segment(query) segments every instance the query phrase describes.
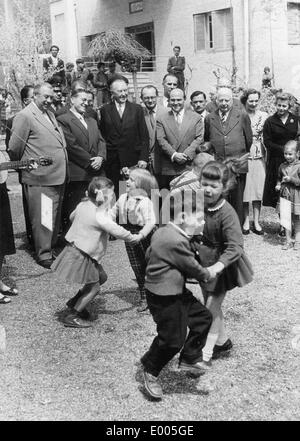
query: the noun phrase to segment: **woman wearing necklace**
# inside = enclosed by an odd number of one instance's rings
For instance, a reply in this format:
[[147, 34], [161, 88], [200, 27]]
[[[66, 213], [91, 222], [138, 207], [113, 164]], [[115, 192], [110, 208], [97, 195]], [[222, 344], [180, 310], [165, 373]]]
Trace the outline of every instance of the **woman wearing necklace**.
[[243, 199], [244, 205], [244, 213], [243, 234], [249, 234], [250, 230], [249, 211], [249, 204], [252, 203], [253, 209], [253, 231], [255, 234], [262, 235], [263, 231], [259, 223], [265, 179], [265, 150], [263, 144], [262, 134], [265, 121], [268, 117], [268, 113], [258, 110], [258, 104], [261, 96], [260, 92], [254, 89], [247, 89], [241, 98], [241, 102], [245, 107], [251, 121], [251, 125], [253, 136], [253, 142], [251, 146], [248, 162], [248, 172], [246, 176], [246, 182]]
[[275, 114], [269, 117], [264, 124], [263, 133], [264, 144], [267, 152], [266, 177], [263, 198], [263, 205], [275, 208], [277, 204], [278, 195], [275, 189], [277, 180], [279, 166], [284, 162], [284, 146], [288, 141], [296, 139], [298, 132], [299, 119], [289, 111], [291, 103], [289, 94], [285, 93], [279, 93], [276, 97], [276, 106], [277, 110]]

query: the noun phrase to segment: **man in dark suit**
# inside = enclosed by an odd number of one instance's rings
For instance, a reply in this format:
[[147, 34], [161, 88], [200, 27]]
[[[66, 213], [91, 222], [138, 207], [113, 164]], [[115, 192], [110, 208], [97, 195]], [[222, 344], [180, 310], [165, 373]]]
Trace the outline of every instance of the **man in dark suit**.
[[195, 151], [203, 142], [204, 130], [204, 126], [200, 116], [196, 113], [184, 108], [184, 94], [182, 90], [177, 88], [171, 91], [170, 96], [170, 100], [171, 110], [164, 113], [157, 119], [157, 137], [160, 148], [161, 164], [161, 187], [169, 189], [170, 181], [187, 169], [188, 166], [196, 155]]
[[57, 82], [62, 84], [65, 80], [65, 76], [64, 61], [58, 57], [59, 47], [53, 44], [50, 49], [51, 56], [43, 59], [44, 77], [45, 81], [51, 82], [52, 81]]
[[[233, 105], [233, 97], [231, 88], [219, 88], [217, 94], [216, 103], [219, 108], [206, 116], [205, 123], [205, 139], [204, 149], [215, 156], [215, 160], [222, 161], [232, 158], [236, 159], [240, 158], [250, 151], [252, 143], [252, 132], [250, 119], [246, 112]], [[248, 163], [246, 160], [243, 167], [238, 172], [236, 185], [229, 193], [228, 200], [235, 209], [239, 217], [241, 225], [243, 225], [243, 195], [245, 186], [246, 174], [248, 171]]]
[[184, 90], [185, 82], [184, 74], [185, 66], [185, 57], [181, 56], [180, 55], [180, 50], [181, 50], [180, 46], [176, 46], [173, 48], [174, 56], [170, 57], [168, 61], [167, 69], [168, 73], [173, 74], [178, 78], [178, 87]]
[[85, 115], [86, 110], [88, 103], [88, 97], [86, 92], [82, 91], [81, 92], [73, 91], [71, 98], [71, 108], [57, 118], [57, 120], [62, 128], [66, 139], [69, 162], [69, 182], [67, 183], [63, 205], [63, 219], [64, 229], [68, 228], [69, 220], [69, 216], [76, 206], [84, 196], [89, 183], [94, 176], [104, 175], [103, 164], [106, 157], [106, 148], [105, 143], [100, 134], [96, 121], [92, 118]]
[[144, 111], [145, 120], [147, 127], [149, 135], [149, 169], [156, 178], [160, 186], [161, 162], [160, 153], [160, 149], [158, 143], [156, 133], [156, 124], [157, 118], [167, 110], [162, 106], [157, 103], [158, 91], [156, 87], [152, 85], [147, 85], [142, 88], [141, 93], [141, 99], [145, 106]]
[[37, 261], [43, 267], [50, 268], [53, 259], [52, 248], [56, 244], [60, 223], [61, 208], [67, 169], [67, 162], [66, 143], [62, 130], [58, 125], [53, 113], [49, 109], [53, 100], [53, 88], [48, 82], [34, 87], [34, 101], [16, 115], [13, 122], [11, 138], [9, 142], [8, 152], [12, 160], [24, 160], [42, 156], [51, 157], [53, 162], [47, 167], [39, 167], [35, 170], [21, 170], [21, 180], [24, 185], [25, 196], [27, 201]]
[[128, 168], [137, 165], [141, 168], [146, 168], [149, 157], [149, 137], [147, 127], [145, 121], [143, 108], [139, 105], [128, 101], [128, 86], [124, 80], [117, 78], [110, 85], [110, 90], [112, 97], [112, 102], [103, 106], [100, 110], [100, 126], [101, 132], [106, 142], [107, 150], [107, 159], [105, 163], [105, 170], [107, 177], [113, 181], [115, 189], [117, 197], [119, 193], [119, 181], [122, 180], [122, 176], [128, 172]]

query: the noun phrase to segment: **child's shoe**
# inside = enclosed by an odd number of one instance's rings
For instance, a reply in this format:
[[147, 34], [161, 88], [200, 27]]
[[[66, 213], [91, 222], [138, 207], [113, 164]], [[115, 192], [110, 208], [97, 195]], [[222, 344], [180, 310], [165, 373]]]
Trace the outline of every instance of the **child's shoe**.
[[205, 374], [206, 370], [202, 365], [203, 362], [201, 361], [194, 363], [189, 363], [185, 361], [181, 360], [178, 366], [179, 370], [188, 372], [189, 373], [193, 376], [196, 377], [200, 376], [204, 374]]
[[65, 316], [62, 321], [65, 327], [82, 328], [86, 328], [91, 327], [91, 324], [86, 323], [82, 322], [80, 318], [77, 313], [73, 312], [71, 312], [71, 313]]
[[151, 397], [157, 400], [161, 400], [163, 396], [163, 392], [161, 387], [158, 381], [157, 377], [156, 377], [149, 373], [144, 370], [143, 369], [144, 385], [146, 390]]
[[222, 354], [226, 353], [231, 350], [233, 345], [231, 340], [230, 339], [226, 339], [228, 340], [222, 345], [215, 345], [213, 349], [213, 352], [212, 359], [215, 359], [219, 358]]

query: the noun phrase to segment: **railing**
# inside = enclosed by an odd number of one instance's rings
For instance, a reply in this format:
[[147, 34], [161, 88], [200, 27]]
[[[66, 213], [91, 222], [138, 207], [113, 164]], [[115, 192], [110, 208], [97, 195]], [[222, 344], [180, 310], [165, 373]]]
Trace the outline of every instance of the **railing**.
[[[162, 70], [166, 72], [168, 60], [170, 58], [167, 56], [160, 56], [152, 55], [149, 59], [139, 60], [137, 63], [137, 71], [140, 72], [154, 72], [158, 70]], [[87, 57], [83, 56], [83, 58], [85, 62], [86, 67], [87, 67], [93, 70], [96, 69], [97, 64], [99, 61], [99, 59], [94, 57]], [[106, 67], [108, 68], [109, 64], [109, 62], [105, 62]]]

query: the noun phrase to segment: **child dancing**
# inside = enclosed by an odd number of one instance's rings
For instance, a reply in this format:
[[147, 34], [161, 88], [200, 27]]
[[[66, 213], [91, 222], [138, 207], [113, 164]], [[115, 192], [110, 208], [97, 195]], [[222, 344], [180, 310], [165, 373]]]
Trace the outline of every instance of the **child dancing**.
[[140, 293], [140, 298], [137, 309], [139, 313], [147, 310], [147, 305], [144, 286], [145, 280], [146, 263], [145, 256], [146, 251], [149, 246], [152, 235], [156, 226], [156, 218], [152, 201], [151, 200], [151, 191], [159, 188], [157, 182], [153, 175], [149, 171], [139, 168], [133, 168], [129, 170], [127, 182], [127, 192], [121, 195], [111, 211], [113, 219], [118, 219], [119, 224], [122, 225], [133, 234], [137, 234], [140, 240], [137, 244], [133, 244], [125, 241], [125, 246], [131, 267], [135, 275], [138, 285]]
[[[275, 189], [280, 192], [280, 197], [281, 197], [291, 202], [291, 229], [286, 229], [286, 242], [281, 249], [287, 250], [292, 248], [295, 250], [300, 250], [300, 165], [299, 156], [300, 146], [298, 142], [293, 140], [286, 143], [284, 151], [285, 162], [280, 165], [278, 173], [278, 181]], [[292, 227], [294, 227], [295, 235], [295, 243], [292, 242]]]
[[99, 292], [100, 286], [107, 280], [107, 276], [100, 262], [105, 254], [109, 235], [111, 234], [118, 238], [135, 243], [138, 242], [139, 238], [115, 223], [109, 214], [109, 210], [111, 207], [111, 202], [114, 196], [114, 190], [112, 181], [104, 177], [94, 177], [89, 185], [86, 199], [79, 203], [75, 210], [71, 213], [70, 218], [72, 224], [65, 237], [68, 243], [64, 249], [52, 264], [51, 269], [57, 272], [59, 277], [72, 283], [84, 284], [76, 295], [67, 302], [70, 311], [62, 321], [66, 327], [86, 328], [92, 326], [88, 323], [80, 320], [82, 318], [89, 319], [89, 313], [86, 307], [94, 298]]
[[202, 354], [202, 361], [198, 364], [204, 369], [209, 369], [212, 357], [216, 358], [224, 351], [231, 349], [232, 343], [227, 337], [224, 325], [223, 313], [221, 307], [227, 291], [239, 286], [243, 286], [253, 280], [253, 273], [251, 265], [243, 250], [243, 237], [238, 217], [234, 209], [224, 198], [230, 186], [230, 172], [226, 165], [218, 162], [213, 161], [206, 164], [202, 171], [200, 182], [201, 186], [204, 190], [205, 223], [203, 233], [199, 240], [194, 239], [192, 247], [196, 252], [203, 266], [207, 267], [213, 280], [206, 283], [201, 282], [201, 286], [205, 304], [212, 314], [213, 319]]
[[[179, 369], [197, 376], [205, 372], [198, 363], [201, 359], [201, 351], [205, 343], [207, 334], [211, 324], [211, 315], [207, 308], [195, 299], [190, 291], [185, 288], [185, 277], [193, 277], [200, 281], [209, 279], [209, 271], [201, 266], [196, 260], [190, 246], [190, 238], [197, 233], [197, 229], [202, 227], [203, 213], [197, 213], [197, 199], [196, 192], [192, 190], [192, 196], [187, 204], [185, 196], [187, 192], [177, 192], [169, 197], [163, 204], [162, 211], [168, 206], [170, 222], [160, 228], [153, 234], [150, 246], [147, 251], [147, 262], [145, 287], [148, 306], [156, 326], [157, 334], [148, 350], [141, 359], [143, 367], [144, 383], [146, 390], [150, 396], [156, 399], [161, 399], [164, 393], [157, 379], [164, 366], [180, 351]], [[187, 337], [187, 327], [189, 332]]]

